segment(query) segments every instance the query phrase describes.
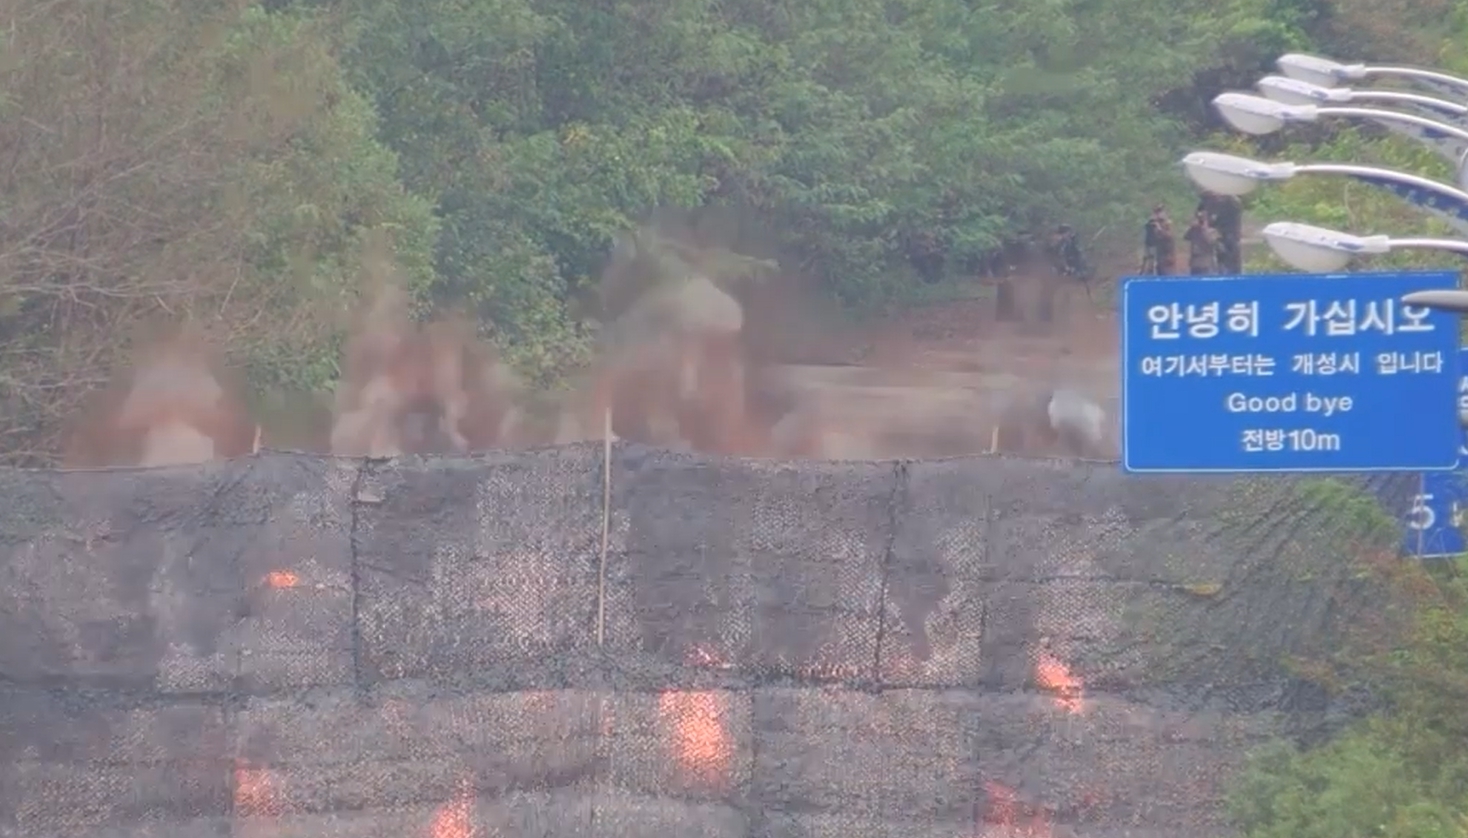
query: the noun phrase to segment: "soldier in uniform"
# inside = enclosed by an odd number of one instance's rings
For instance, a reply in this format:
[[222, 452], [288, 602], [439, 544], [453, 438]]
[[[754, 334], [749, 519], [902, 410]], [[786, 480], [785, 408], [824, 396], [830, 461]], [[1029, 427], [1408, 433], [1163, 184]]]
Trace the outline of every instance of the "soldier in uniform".
[[1086, 273], [1086, 266], [1078, 241], [1077, 235], [1071, 225], [1063, 224], [1058, 227], [1053, 246], [1055, 250], [1055, 255], [1060, 272], [1064, 275], [1074, 277], [1084, 277]]
[[1219, 242], [1217, 232], [1210, 226], [1205, 212], [1200, 211], [1195, 213], [1194, 219], [1185, 234], [1185, 239], [1189, 245], [1189, 266], [1191, 275], [1207, 275], [1216, 273]]
[[1144, 257], [1140, 272], [1145, 275], [1172, 275], [1176, 269], [1176, 251], [1172, 223], [1163, 205], [1159, 204], [1154, 207], [1145, 228], [1144, 237]]
[[1242, 274], [1241, 234], [1242, 230], [1242, 205], [1239, 197], [1203, 192], [1197, 210], [1206, 213], [1209, 224], [1217, 233], [1219, 270], [1226, 274]]

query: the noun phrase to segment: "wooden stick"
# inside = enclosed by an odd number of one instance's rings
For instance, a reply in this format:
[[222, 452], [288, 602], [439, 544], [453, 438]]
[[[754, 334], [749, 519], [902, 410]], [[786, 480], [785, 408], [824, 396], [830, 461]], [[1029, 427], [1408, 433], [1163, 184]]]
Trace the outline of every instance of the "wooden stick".
[[611, 478], [612, 412], [609, 404], [604, 413], [603, 436], [603, 507], [602, 512], [598, 583], [598, 600], [596, 638], [599, 647], [604, 645], [606, 601], [606, 573], [609, 545], [609, 531], [611, 495]]

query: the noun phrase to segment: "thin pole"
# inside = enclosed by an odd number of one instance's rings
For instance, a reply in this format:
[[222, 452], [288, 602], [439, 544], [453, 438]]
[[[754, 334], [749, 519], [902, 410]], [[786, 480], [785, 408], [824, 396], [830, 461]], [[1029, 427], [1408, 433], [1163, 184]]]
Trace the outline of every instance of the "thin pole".
[[597, 645], [601, 647], [604, 643], [606, 599], [606, 573], [609, 545], [611, 489], [611, 467], [612, 411], [609, 405], [604, 412], [603, 437], [603, 479], [601, 531], [598, 583], [598, 606], [596, 636]]
[[[1421, 560], [1424, 550], [1425, 528], [1419, 528], [1417, 539], [1417, 558]], [[1419, 474], [1419, 478], [1418, 493], [1419, 497], [1425, 495], [1425, 472]]]

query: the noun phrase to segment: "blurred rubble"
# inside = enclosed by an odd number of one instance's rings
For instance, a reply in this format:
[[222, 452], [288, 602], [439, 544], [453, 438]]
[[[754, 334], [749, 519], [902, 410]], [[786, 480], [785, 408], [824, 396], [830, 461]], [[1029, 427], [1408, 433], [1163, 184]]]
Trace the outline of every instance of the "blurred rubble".
[[[990, 452], [1103, 459], [1115, 456], [1115, 427], [1097, 387], [1076, 387], [1053, 365], [1041, 373], [972, 376], [944, 384], [920, 374], [866, 367], [795, 364], [781, 352], [807, 336], [778, 260], [743, 253], [720, 226], [665, 214], [618, 239], [599, 286], [600, 343], [595, 360], [564, 392], [536, 392], [524, 385], [465, 317], [416, 321], [407, 295], [389, 280], [361, 307], [346, 344], [326, 448], [334, 455], [385, 457], [536, 447], [612, 437], [678, 450], [756, 457], [843, 459], [949, 456]], [[73, 440], [68, 466], [165, 465], [239, 456], [261, 447], [261, 429], [197, 331], [185, 331], [145, 352], [136, 368], [103, 396]]]

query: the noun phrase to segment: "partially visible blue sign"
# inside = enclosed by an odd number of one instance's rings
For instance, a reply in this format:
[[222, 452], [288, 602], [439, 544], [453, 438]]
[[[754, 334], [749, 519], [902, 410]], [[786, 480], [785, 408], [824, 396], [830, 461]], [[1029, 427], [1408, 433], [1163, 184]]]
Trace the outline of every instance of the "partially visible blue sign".
[[[1459, 470], [1451, 473], [1429, 472], [1422, 475], [1422, 484], [1405, 516], [1404, 523], [1405, 538], [1403, 547], [1405, 554], [1419, 558], [1438, 558], [1460, 555], [1467, 549], [1462, 528], [1468, 508], [1468, 432], [1464, 432], [1460, 443]], [[1457, 406], [1460, 416], [1468, 416], [1468, 347], [1460, 351], [1461, 362]]]
[[1254, 275], [1238, 277], [1131, 277], [1122, 282], [1122, 463], [1132, 473], [1442, 471], [1456, 468], [1462, 436], [1455, 411], [1459, 378], [1458, 315], [1400, 304], [1400, 297], [1414, 291], [1458, 288], [1457, 272], [1374, 272], [1330, 275]]
[[1465, 514], [1468, 510], [1468, 474], [1457, 472], [1428, 472], [1423, 474], [1421, 487], [1406, 515], [1405, 526], [1404, 553], [1419, 558], [1438, 558], [1458, 555], [1466, 551], [1462, 530]]
[[1415, 182], [1393, 177], [1353, 173], [1348, 176], [1356, 180], [1392, 193], [1398, 197], [1438, 217], [1460, 232], [1468, 233], [1468, 201], [1461, 200], [1456, 189], [1433, 181]]

